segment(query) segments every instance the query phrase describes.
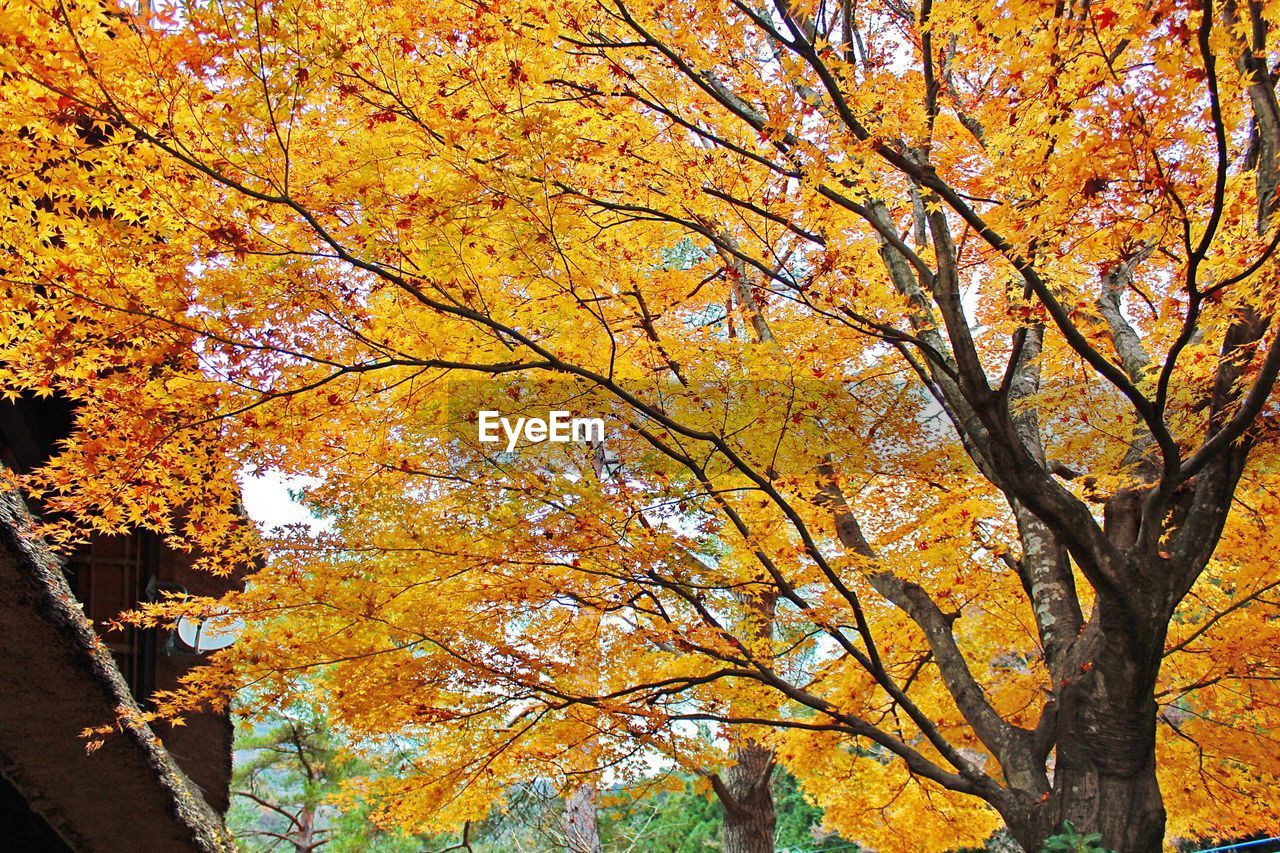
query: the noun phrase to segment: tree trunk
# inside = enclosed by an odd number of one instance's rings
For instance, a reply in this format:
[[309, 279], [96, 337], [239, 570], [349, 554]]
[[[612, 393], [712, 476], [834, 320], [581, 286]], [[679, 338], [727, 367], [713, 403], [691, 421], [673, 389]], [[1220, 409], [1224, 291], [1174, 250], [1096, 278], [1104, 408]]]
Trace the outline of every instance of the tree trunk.
[[1155, 744], [1157, 705], [1153, 697], [1155, 667], [1140, 659], [1143, 655], [1110, 658], [1100, 657], [1092, 670], [1077, 676], [1082, 683], [1064, 689], [1059, 722], [1059, 736], [1051, 801], [1058, 807], [1052, 811], [1056, 829], [1066, 819], [1082, 831], [1101, 833], [1105, 847], [1124, 853], [1161, 850], [1165, 824], [1165, 812], [1155, 770]]
[[595, 786], [590, 783], [584, 783], [574, 790], [566, 802], [565, 817], [566, 843], [570, 853], [601, 853], [602, 849], [598, 832], [596, 807], [598, 796]]
[[312, 805], [308, 804], [303, 806], [296, 819], [298, 828], [293, 842], [296, 853], [310, 853], [315, 847], [315, 809]]
[[773, 853], [776, 819], [772, 791], [774, 760], [773, 751], [751, 742], [737, 752], [737, 763], [725, 771], [723, 778], [712, 777], [713, 784], [723, 807], [724, 819], [721, 849], [726, 853]]
[[1029, 851], [1039, 851], [1045, 838], [1061, 831], [1064, 821], [1070, 821], [1079, 833], [1099, 833], [1106, 848], [1120, 853], [1158, 853], [1162, 848], [1166, 815], [1156, 775], [1155, 747], [1158, 706], [1153, 697], [1164, 641], [1164, 618], [1137, 618], [1115, 605], [1102, 600], [1085, 630], [1075, 666], [1059, 686], [1052, 788], [1047, 802], [1005, 817], [1017, 840]]
[[1064, 820], [1068, 820], [1080, 831], [1100, 834], [1107, 849], [1125, 853], [1158, 853], [1162, 848], [1166, 815], [1156, 776], [1153, 747], [1140, 766], [1119, 768], [1103, 756], [1089, 750], [1076, 748], [1076, 754], [1060, 759], [1058, 774], [1055, 778], [1054, 793], [1058, 799], [1057, 820], [1050, 833], [1060, 831]]

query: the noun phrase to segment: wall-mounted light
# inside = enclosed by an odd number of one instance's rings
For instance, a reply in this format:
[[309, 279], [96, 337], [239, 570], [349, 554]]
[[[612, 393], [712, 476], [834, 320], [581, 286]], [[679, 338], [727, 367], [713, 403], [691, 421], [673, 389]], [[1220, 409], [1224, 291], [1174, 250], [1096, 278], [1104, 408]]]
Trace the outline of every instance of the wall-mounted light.
[[216, 614], [202, 618], [182, 616], [175, 625], [175, 632], [179, 641], [189, 649], [197, 653], [210, 652], [225, 648], [233, 643], [244, 629], [244, 621], [233, 614]]

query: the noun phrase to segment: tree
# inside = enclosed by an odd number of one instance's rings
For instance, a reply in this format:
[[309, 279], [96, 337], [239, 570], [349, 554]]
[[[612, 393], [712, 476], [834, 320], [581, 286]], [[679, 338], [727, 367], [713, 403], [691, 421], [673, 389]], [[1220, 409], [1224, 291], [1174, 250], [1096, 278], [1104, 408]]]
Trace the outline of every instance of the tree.
[[325, 796], [334, 792], [325, 789], [328, 782], [337, 781], [329, 775], [337, 763], [337, 752], [314, 720], [287, 719], [260, 735], [240, 743], [241, 748], [254, 752], [250, 759], [236, 768], [233, 795], [246, 799], [257, 807], [255, 817], [239, 835], [268, 839], [267, 848], [282, 841], [290, 845], [299, 853], [308, 853], [328, 843], [330, 830], [320, 825], [318, 815]]
[[[43, 0], [6, 11], [3, 61], [7, 192], [16, 202], [3, 227], [15, 313], [4, 321], [5, 387], [75, 394], [82, 431], [27, 486], [83, 525], [152, 524], [218, 555], [244, 554], [252, 539], [233, 522], [225, 452], [242, 464], [324, 476], [310, 497], [335, 520], [331, 535], [297, 538], [230, 605], [258, 625], [170, 706], [254, 680], [286, 696], [306, 666], [334, 715], [361, 732], [409, 731], [431, 745], [415, 775], [383, 782], [386, 810], [411, 829], [478, 816], [517, 777], [574, 778], [586, 757], [625, 776], [655, 750], [691, 769], [715, 766], [715, 750], [682, 727], [693, 720], [726, 727], [776, 753], [846, 835], [882, 848], [984, 838], [999, 818], [1029, 850], [1069, 822], [1114, 850], [1157, 850], [1173, 803], [1176, 826], [1246, 831], [1269, 819], [1251, 793], [1274, 784], [1275, 670], [1274, 461], [1276, 154], [1280, 136], [1268, 3], [842, 2], [419, 2], [378, 6], [323, 0], [179, 6], [143, 21]], [[500, 412], [584, 407], [607, 415], [625, 481], [608, 491], [588, 475], [588, 454], [550, 443], [495, 453], [468, 420], [484, 397]], [[88, 157], [74, 123], [103, 127], [114, 142]], [[682, 244], [697, 250], [687, 269], [660, 262]], [[602, 652], [589, 679], [572, 664], [585, 648]], [[441, 381], [459, 373], [493, 378], [477, 390]], [[748, 345], [741, 330], [765, 324], [773, 341]], [[69, 215], [104, 202], [111, 219]], [[763, 631], [759, 601], [777, 602]]]
[[[723, 808], [705, 786], [686, 776], [683, 789], [647, 791], [640, 797], [621, 796], [602, 810], [602, 835], [606, 840], [607, 849], [640, 849], [678, 853], [697, 853], [711, 849], [724, 849], [724, 825], [717, 812]], [[823, 829], [822, 811], [806, 800], [794, 777], [780, 770], [774, 785], [778, 823], [775, 849], [783, 851], [840, 851], [852, 853], [859, 847]]]
[[393, 832], [382, 832], [369, 819], [369, 810], [345, 784], [382, 771], [354, 754], [328, 726], [319, 708], [300, 705], [268, 715], [248, 734], [237, 739], [236, 748], [238, 755], [232, 782], [233, 806], [227, 820], [239, 843], [247, 850], [291, 849], [297, 853], [306, 853], [323, 848], [327, 851], [416, 851], [422, 848], [422, 839], [410, 839]]

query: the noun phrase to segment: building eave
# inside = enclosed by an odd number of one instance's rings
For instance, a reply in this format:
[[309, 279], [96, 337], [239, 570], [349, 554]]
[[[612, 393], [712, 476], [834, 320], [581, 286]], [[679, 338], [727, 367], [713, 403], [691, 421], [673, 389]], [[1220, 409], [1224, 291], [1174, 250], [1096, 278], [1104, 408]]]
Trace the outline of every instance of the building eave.
[[120, 720], [137, 720], [140, 711], [110, 653], [93, 630], [71, 592], [57, 559], [44, 541], [33, 535], [33, 520], [21, 496], [0, 487], [0, 644], [0, 771], [35, 810], [74, 850], [223, 851], [233, 849], [222, 823], [148, 726], [139, 722], [125, 724], [93, 753], [88, 752], [82, 730]]

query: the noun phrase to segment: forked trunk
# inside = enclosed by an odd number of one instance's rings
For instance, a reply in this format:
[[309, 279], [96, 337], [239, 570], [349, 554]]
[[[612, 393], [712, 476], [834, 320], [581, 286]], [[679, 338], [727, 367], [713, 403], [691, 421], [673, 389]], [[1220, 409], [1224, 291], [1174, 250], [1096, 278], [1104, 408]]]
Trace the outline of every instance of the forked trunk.
[[737, 752], [737, 763], [726, 771], [716, 789], [723, 807], [724, 819], [721, 849], [726, 853], [773, 853], [776, 819], [772, 790], [774, 759], [772, 751], [753, 742]]
[[1105, 848], [1120, 853], [1156, 853], [1162, 849], [1166, 815], [1156, 773], [1155, 746], [1158, 708], [1153, 695], [1165, 634], [1159, 618], [1131, 620], [1128, 613], [1096, 613], [1086, 630], [1084, 647], [1089, 650], [1058, 691], [1057, 732], [1052, 787], [1048, 801], [1017, 815], [1005, 815], [1012, 832], [1026, 850], [1039, 851], [1045, 838], [1061, 831], [1066, 820], [1080, 833], [1100, 833]]

